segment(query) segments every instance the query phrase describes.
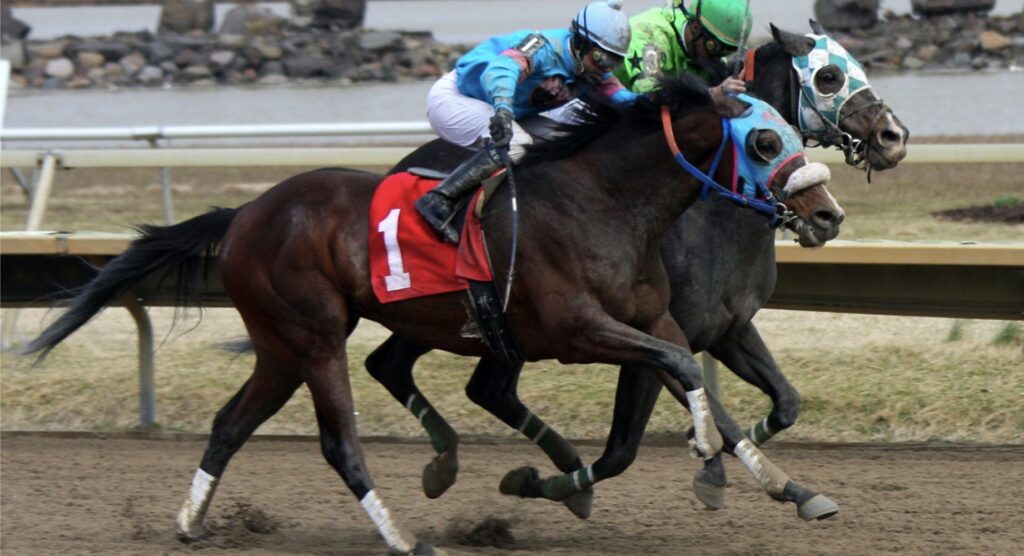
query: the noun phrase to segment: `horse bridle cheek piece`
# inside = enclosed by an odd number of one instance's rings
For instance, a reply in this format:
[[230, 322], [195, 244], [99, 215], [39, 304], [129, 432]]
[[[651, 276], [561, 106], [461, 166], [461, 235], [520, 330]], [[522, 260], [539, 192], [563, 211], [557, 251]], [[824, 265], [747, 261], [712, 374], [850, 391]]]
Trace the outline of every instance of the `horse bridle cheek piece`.
[[[730, 139], [730, 135], [728, 118], [722, 117], [722, 141], [716, 153], [708, 173], [705, 173], [688, 161], [678, 147], [672, 127], [672, 118], [667, 106], [661, 105], [661, 118], [664, 136], [675, 161], [685, 170], [702, 183], [700, 199], [705, 201], [713, 192], [735, 203], [771, 217], [769, 227], [776, 228], [784, 225], [799, 217], [760, 184], [766, 199], [758, 199], [745, 196], [736, 192], [738, 176], [736, 170], [733, 171], [733, 183], [731, 189], [723, 186], [710, 177], [715, 173]], [[738, 155], [734, 148], [734, 167]]]

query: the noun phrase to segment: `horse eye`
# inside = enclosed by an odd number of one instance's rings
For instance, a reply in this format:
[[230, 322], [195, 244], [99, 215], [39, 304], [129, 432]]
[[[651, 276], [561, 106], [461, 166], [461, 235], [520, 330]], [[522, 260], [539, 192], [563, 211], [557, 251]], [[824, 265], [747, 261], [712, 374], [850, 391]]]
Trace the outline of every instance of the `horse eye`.
[[816, 90], [824, 95], [832, 95], [837, 93], [843, 86], [845, 82], [845, 74], [840, 70], [838, 66], [832, 64], [824, 67], [817, 71], [814, 77], [814, 85]]
[[768, 163], [779, 155], [782, 150], [782, 139], [776, 131], [769, 129], [761, 129], [759, 130], [752, 130], [748, 135], [746, 142], [746, 151], [749, 157], [754, 160], [763, 163]]

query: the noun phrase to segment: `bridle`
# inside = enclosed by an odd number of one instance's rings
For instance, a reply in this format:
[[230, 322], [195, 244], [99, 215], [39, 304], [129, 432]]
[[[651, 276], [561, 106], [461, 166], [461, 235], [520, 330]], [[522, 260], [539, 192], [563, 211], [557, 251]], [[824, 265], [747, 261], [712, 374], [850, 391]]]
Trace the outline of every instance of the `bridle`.
[[[738, 205], [750, 208], [772, 218], [768, 225], [774, 229], [786, 225], [800, 217], [789, 209], [783, 202], [789, 194], [785, 191], [779, 191], [777, 196], [773, 194], [770, 188], [760, 183], [756, 184], [764, 199], [749, 197], [736, 191], [735, 182], [732, 189], [720, 184], [709, 176], [714, 175], [722, 159], [730, 138], [728, 118], [722, 117], [722, 139], [708, 172], [705, 173], [688, 161], [678, 147], [672, 126], [672, 120], [668, 107], [662, 104], [661, 111], [661, 119], [664, 136], [675, 161], [686, 171], [702, 183], [700, 199], [705, 200], [713, 193], [729, 200]], [[777, 167], [784, 167], [789, 158]]]
[[[842, 108], [837, 122], [832, 122], [830, 118], [823, 114], [801, 84], [796, 70], [787, 66], [790, 84], [790, 101], [791, 113], [797, 117], [799, 131], [806, 147], [833, 147], [844, 153], [845, 162], [849, 165], [867, 171], [867, 178], [870, 183], [872, 169], [867, 159], [869, 151], [878, 151], [878, 146], [874, 144], [871, 134], [866, 141], [858, 139], [842, 129], [843, 123], [849, 118], [865, 110], [875, 107], [880, 107], [867, 129], [873, 130], [878, 121], [887, 113], [892, 113], [891, 109], [879, 98], [844, 114]], [[806, 104], [818, 117], [824, 125], [821, 129], [806, 129], [800, 116], [800, 100], [802, 96]], [[753, 82], [756, 74], [756, 48], [746, 52], [741, 79], [746, 82]], [[871, 89], [869, 86], [855, 92], [847, 101], [857, 94]]]

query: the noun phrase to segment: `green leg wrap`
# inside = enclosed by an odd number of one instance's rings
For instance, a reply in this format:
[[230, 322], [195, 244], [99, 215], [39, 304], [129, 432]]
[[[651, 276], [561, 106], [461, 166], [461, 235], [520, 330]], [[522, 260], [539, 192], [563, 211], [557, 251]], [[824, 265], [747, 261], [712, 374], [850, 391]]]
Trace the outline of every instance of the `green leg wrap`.
[[767, 417], [748, 430], [747, 435], [755, 445], [761, 445], [772, 437], [774, 433], [769, 427]]
[[567, 473], [582, 467], [582, 462], [573, 446], [556, 432], [548, 428], [544, 422], [531, 413], [528, 413], [519, 431], [543, 450], [557, 467], [563, 472]]
[[545, 498], [557, 501], [563, 500], [579, 491], [586, 489], [594, 484], [593, 472], [590, 466], [567, 474], [561, 475], [549, 478], [542, 481], [540, 487], [541, 492]]
[[410, 412], [419, 420], [429, 436], [433, 447], [437, 453], [444, 453], [451, 448], [452, 441], [456, 436], [454, 431], [432, 406], [422, 397], [412, 393], [406, 405]]

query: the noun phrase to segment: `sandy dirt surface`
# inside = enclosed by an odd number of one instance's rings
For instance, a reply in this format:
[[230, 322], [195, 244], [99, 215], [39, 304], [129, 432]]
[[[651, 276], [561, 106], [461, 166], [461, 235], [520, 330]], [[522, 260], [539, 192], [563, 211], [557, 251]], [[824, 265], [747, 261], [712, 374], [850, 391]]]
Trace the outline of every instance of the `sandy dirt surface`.
[[[1013, 554], [1024, 545], [1024, 447], [846, 446], [774, 445], [766, 451], [789, 475], [834, 498], [842, 512], [829, 521], [806, 523], [797, 518], [794, 506], [772, 502], [733, 459], [727, 463], [731, 477], [726, 510], [707, 512], [689, 491], [690, 478], [698, 465], [682, 448], [663, 441], [645, 445], [633, 466], [624, 475], [598, 485], [592, 517], [582, 522], [557, 503], [502, 497], [496, 487], [502, 475], [511, 468], [543, 461], [538, 451], [522, 442], [472, 442], [462, 445], [460, 481], [442, 498], [428, 501], [419, 490], [420, 471], [431, 455], [426, 443], [368, 442], [365, 446], [378, 491], [397, 518], [421, 538], [455, 554], [688, 554]], [[384, 546], [361, 508], [322, 458], [315, 439], [256, 438], [235, 457], [220, 485], [207, 521], [212, 537], [191, 546], [176, 541], [172, 523], [206, 443], [200, 436], [174, 440], [135, 439], [124, 435], [63, 437], [6, 433], [2, 445], [2, 550], [5, 556], [72, 554], [385, 554]], [[501, 522], [485, 536], [503, 547], [466, 545], [472, 529]], [[599, 446], [582, 446], [585, 461], [598, 456]]]

